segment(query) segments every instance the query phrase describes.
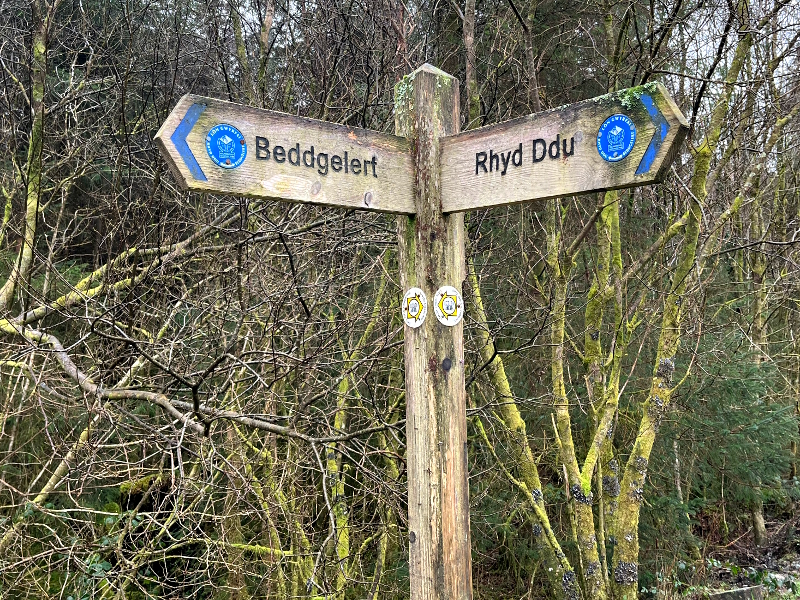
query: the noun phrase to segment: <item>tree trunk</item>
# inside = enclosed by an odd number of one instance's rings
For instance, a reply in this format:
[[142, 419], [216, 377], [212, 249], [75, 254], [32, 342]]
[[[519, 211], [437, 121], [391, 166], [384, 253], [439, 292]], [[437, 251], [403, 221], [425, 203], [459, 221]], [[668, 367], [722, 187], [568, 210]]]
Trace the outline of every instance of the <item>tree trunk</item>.
[[[555, 418], [556, 439], [560, 460], [568, 480], [571, 504], [575, 514], [578, 548], [581, 563], [585, 567], [586, 598], [601, 599], [608, 597], [602, 576], [593, 513], [593, 494], [591, 490], [592, 469], [587, 478], [583, 477], [578, 465], [572, 433], [569, 406], [564, 380], [564, 337], [567, 288], [572, 257], [562, 257], [560, 225], [560, 202], [553, 200], [549, 202], [547, 222], [547, 260], [553, 284], [550, 337], [551, 347], [551, 380]], [[564, 574], [565, 584], [576, 591], [566, 590], [568, 598], [579, 590], [575, 572]]]
[[[658, 428], [672, 397], [672, 379], [675, 368], [675, 357], [679, 346], [683, 314], [682, 308], [688, 279], [695, 265], [702, 214], [701, 205], [707, 197], [706, 185], [711, 159], [720, 137], [723, 122], [728, 112], [733, 89], [752, 44], [752, 33], [744, 33], [738, 42], [723, 90], [714, 107], [706, 136], [696, 153], [694, 169], [690, 185], [693, 197], [684, 229], [684, 239], [670, 289], [665, 299], [661, 328], [649, 397], [642, 407], [642, 416], [633, 449], [626, 464], [621, 486], [619, 508], [615, 524], [616, 548], [613, 563], [613, 577], [616, 597], [622, 600], [635, 600], [638, 596], [638, 562], [639, 548], [638, 525], [648, 463]], [[739, 14], [746, 15], [746, 1], [740, 0]]]
[[465, 129], [470, 129], [481, 126], [480, 96], [478, 90], [477, 80], [476, 55], [474, 38], [475, 34], [475, 0], [466, 0], [464, 13], [463, 34], [466, 58], [465, 65], [465, 91], [466, 95], [465, 112], [467, 117]]
[[538, 4], [538, 0], [530, 0], [526, 22], [527, 31], [525, 35], [526, 64], [528, 79], [528, 95], [529, 105], [532, 111], [536, 113], [541, 111], [541, 105], [539, 84], [538, 77], [538, 57], [536, 51], [534, 35], [534, 26]]
[[470, 286], [472, 290], [474, 318], [478, 325], [477, 331], [479, 350], [482, 359], [487, 365], [487, 373], [494, 392], [496, 402], [494, 411], [503, 432], [511, 442], [515, 470], [519, 475], [519, 480], [525, 486], [523, 491], [536, 506], [533, 512], [534, 530], [534, 544], [541, 555], [553, 598], [563, 598], [567, 595], [563, 585], [565, 580], [563, 574], [573, 570], [566, 560], [562, 549], [553, 536], [545, 534], [552, 530], [550, 522], [546, 517], [544, 498], [536, 461], [528, 442], [526, 426], [513, 395], [501, 356], [497, 352], [489, 331], [488, 319], [485, 310], [481, 290], [474, 266], [471, 262], [469, 268]]
[[47, 71], [48, 38], [52, 19], [60, 1], [56, 0], [52, 6], [42, 6], [38, 0], [31, 3], [33, 17], [35, 25], [31, 49], [31, 69], [30, 108], [32, 120], [28, 143], [26, 171], [26, 206], [24, 234], [18, 257], [6, 282], [0, 290], [0, 311], [6, 311], [10, 309], [16, 291], [29, 277], [34, 251], [39, 207], [42, 191], [42, 164], [45, 110], [44, 100]]

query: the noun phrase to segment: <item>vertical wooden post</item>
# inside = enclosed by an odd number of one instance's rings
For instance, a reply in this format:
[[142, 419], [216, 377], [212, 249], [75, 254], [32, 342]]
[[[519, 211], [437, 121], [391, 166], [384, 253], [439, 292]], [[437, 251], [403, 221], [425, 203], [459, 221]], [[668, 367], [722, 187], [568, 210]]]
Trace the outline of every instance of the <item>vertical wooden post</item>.
[[426, 321], [418, 328], [405, 327], [405, 382], [406, 386], [410, 588], [411, 600], [472, 600], [467, 469], [463, 321], [450, 328], [438, 322], [432, 304], [436, 289], [449, 284], [460, 290], [466, 277], [463, 214], [442, 215], [439, 138], [459, 131], [458, 83], [455, 78], [426, 63], [395, 86], [396, 133], [411, 139], [414, 157], [416, 217], [398, 217], [400, 279], [403, 290], [416, 286], [426, 293], [429, 305]]

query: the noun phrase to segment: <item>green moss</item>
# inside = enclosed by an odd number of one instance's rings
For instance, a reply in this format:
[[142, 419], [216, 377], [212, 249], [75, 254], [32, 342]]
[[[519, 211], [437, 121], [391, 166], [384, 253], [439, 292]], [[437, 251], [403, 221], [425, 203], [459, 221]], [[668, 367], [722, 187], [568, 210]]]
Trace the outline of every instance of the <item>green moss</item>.
[[129, 497], [135, 494], [143, 494], [152, 486], [162, 484], [164, 479], [162, 473], [157, 473], [146, 476], [137, 480], [124, 482], [120, 486], [120, 495]]
[[650, 82], [646, 84], [599, 96], [591, 99], [592, 102], [604, 107], [612, 107], [618, 104], [622, 105], [624, 109], [630, 113], [640, 111], [646, 112], [646, 109], [639, 99], [644, 94], [657, 94], [659, 91], [657, 82]]
[[652, 94], [657, 92], [658, 88], [657, 84], [653, 82], [649, 82], [649, 83], [620, 91], [616, 93], [616, 95], [623, 106], [624, 107], [629, 110], [639, 106], [638, 99], [645, 93]]
[[412, 126], [411, 115], [413, 114], [414, 96], [414, 73], [403, 77], [395, 86], [395, 122], [397, 134], [407, 136], [411, 134]]
[[415, 77], [415, 73], [412, 73], [403, 77], [395, 86], [395, 105], [398, 107], [403, 107], [403, 110], [410, 110], [413, 103], [413, 82]]
[[437, 88], [442, 89], [440, 88], [449, 89], [452, 87], [453, 79], [451, 76], [439, 75], [437, 78]]

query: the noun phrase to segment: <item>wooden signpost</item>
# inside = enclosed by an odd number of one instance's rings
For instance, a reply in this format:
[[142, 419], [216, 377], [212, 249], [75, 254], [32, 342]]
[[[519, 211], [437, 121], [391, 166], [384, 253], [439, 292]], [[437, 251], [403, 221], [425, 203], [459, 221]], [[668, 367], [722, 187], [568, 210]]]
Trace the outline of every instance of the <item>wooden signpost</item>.
[[395, 89], [396, 136], [327, 123], [191, 95], [184, 96], [159, 130], [156, 140], [181, 185], [192, 190], [398, 213], [398, 253], [401, 285], [406, 293], [402, 306], [405, 329], [410, 596], [414, 600], [467, 600], [472, 598], [466, 441], [466, 405], [461, 287], [466, 274], [463, 211], [568, 195], [650, 184], [662, 179], [689, 126], [661, 84], [650, 84], [476, 130], [459, 133], [458, 81], [427, 63], [398, 83]]

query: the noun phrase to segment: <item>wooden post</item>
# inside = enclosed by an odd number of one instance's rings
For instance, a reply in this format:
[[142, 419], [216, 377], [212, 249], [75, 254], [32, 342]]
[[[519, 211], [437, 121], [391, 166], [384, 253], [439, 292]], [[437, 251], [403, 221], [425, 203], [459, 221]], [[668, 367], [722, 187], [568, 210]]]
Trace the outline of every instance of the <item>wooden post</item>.
[[[466, 441], [466, 415], [463, 341], [463, 320], [454, 326], [441, 325], [431, 308], [424, 323], [418, 328], [405, 327], [405, 380], [406, 384], [410, 589], [411, 600], [468, 600], [472, 598]], [[455, 78], [425, 63], [395, 86], [396, 133], [410, 139], [413, 150], [416, 216], [399, 216], [398, 224], [400, 279], [403, 290], [413, 287], [422, 288], [431, 304], [437, 288], [449, 284], [460, 291], [465, 278], [464, 223], [462, 214], [442, 215], [441, 194], [440, 138], [459, 131], [458, 83]]]

